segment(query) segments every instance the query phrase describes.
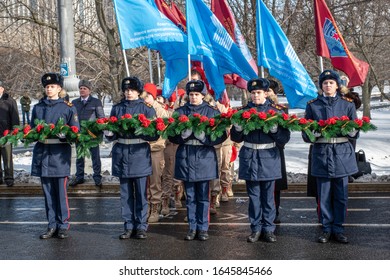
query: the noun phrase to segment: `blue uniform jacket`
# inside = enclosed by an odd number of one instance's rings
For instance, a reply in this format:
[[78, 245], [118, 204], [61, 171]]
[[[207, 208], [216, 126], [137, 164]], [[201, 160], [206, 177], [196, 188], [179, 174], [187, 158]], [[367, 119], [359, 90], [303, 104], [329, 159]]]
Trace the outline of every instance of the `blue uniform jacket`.
[[[222, 143], [227, 137], [226, 133], [221, 137], [212, 142], [208, 135], [205, 140], [200, 142], [204, 145], [186, 145], [185, 143], [189, 140], [197, 140], [193, 133], [189, 138], [184, 140], [180, 135], [173, 137], [169, 137], [169, 139], [172, 143], [179, 144], [176, 154], [175, 171], [175, 178], [183, 181], [192, 182], [206, 181], [218, 178], [218, 173], [217, 158], [214, 146]], [[187, 103], [174, 111], [182, 115], [190, 116], [196, 113], [210, 118], [219, 114], [218, 110], [204, 102], [197, 106]]]
[[[71, 145], [67, 143], [55, 144], [45, 144], [38, 142], [34, 145], [33, 154], [31, 175], [41, 177], [66, 177], [70, 175], [71, 155]], [[34, 121], [37, 119], [40, 120], [45, 120], [46, 123], [51, 123], [56, 124], [60, 118], [64, 119], [64, 123], [70, 126], [75, 126], [80, 128], [76, 109], [69, 103], [60, 98], [56, 100], [49, 100], [45, 98], [35, 105], [32, 112], [31, 127], [35, 127]]]
[[[337, 178], [355, 174], [358, 170], [354, 150], [352, 144], [349, 142], [332, 144], [324, 143], [314, 143], [312, 152], [311, 171], [313, 177]], [[337, 94], [334, 98], [325, 97], [320, 95], [315, 99], [308, 102], [305, 113], [305, 118], [318, 121], [328, 119], [332, 117], [338, 117], [347, 116], [352, 120], [357, 118], [355, 106], [352, 100], [344, 98]], [[306, 142], [310, 142], [310, 141], [306, 134], [302, 133], [303, 140]], [[357, 138], [359, 134], [358, 134], [353, 138]]]
[[[151, 159], [151, 152], [149, 143], [145, 142], [145, 143], [127, 145], [127, 144], [116, 143], [112, 149], [112, 175], [121, 178], [132, 178], [148, 176], [152, 174]], [[119, 103], [113, 106], [111, 112], [110, 116], [116, 116], [119, 120], [124, 114], [129, 114], [133, 115], [138, 114], [144, 114], [147, 118], [152, 119], [156, 117], [156, 113], [154, 109], [148, 105], [141, 99], [135, 100], [123, 100]], [[125, 134], [120, 134], [116, 133], [111, 137], [106, 137], [110, 140], [115, 140], [119, 138], [128, 139], [142, 139], [146, 141], [156, 141], [159, 137], [158, 135], [154, 137], [144, 136], [137, 136], [130, 132]]]
[[[244, 180], [255, 181], [267, 181], [279, 179], [282, 177], [281, 170], [281, 159], [279, 150], [276, 146], [269, 149], [253, 149], [243, 146], [242, 146], [239, 153], [239, 178]], [[290, 139], [290, 130], [279, 127], [276, 133], [265, 133], [261, 130], [255, 130], [246, 135], [242, 132], [244, 131], [238, 132], [233, 125], [231, 132], [231, 137], [232, 141], [239, 143], [244, 141], [255, 144], [259, 144], [276, 143], [277, 145], [284, 146]], [[277, 105], [271, 104], [268, 100], [263, 104], [257, 106], [250, 101], [247, 106], [243, 108], [243, 110], [248, 110], [255, 107], [258, 112], [266, 112], [269, 110], [273, 110], [279, 113], [283, 113], [283, 110]]]
[[80, 97], [72, 101], [72, 103], [76, 108], [80, 122], [86, 120], [94, 120], [100, 118], [104, 118], [105, 116], [101, 100], [98, 99], [91, 96], [89, 96], [87, 101], [84, 105]]

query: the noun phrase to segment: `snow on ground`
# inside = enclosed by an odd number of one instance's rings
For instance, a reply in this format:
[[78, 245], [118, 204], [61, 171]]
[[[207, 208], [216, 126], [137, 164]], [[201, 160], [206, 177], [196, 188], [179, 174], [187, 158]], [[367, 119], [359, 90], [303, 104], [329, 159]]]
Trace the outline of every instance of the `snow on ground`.
[[[372, 123], [378, 127], [378, 131], [370, 131], [367, 133], [361, 133], [357, 143], [357, 151], [362, 148], [365, 152], [367, 160], [371, 163], [372, 171], [372, 175], [366, 175], [356, 179], [356, 182], [390, 182], [390, 150], [388, 146], [390, 142], [390, 107], [371, 110]], [[302, 183], [306, 182], [309, 144], [302, 141], [300, 132], [292, 132], [290, 141], [285, 148], [285, 156], [289, 182], [296, 183]], [[31, 167], [32, 153], [29, 151], [19, 154], [14, 154], [15, 183], [23, 183], [40, 184], [40, 179], [36, 177], [31, 177], [29, 174]], [[111, 143], [102, 143], [101, 148], [103, 182], [118, 182], [117, 178], [111, 176], [111, 159], [109, 156], [112, 145]], [[92, 166], [91, 162], [88, 158], [86, 161], [86, 173], [90, 175], [85, 177], [87, 181], [93, 182], [91, 176]], [[72, 167], [72, 174], [75, 174], [75, 152], [73, 152]], [[111, 104], [106, 104], [105, 111], [107, 115], [110, 113]], [[289, 113], [301, 113], [305, 110], [295, 109]], [[232, 106], [239, 106], [240, 102], [234, 101]], [[390, 102], [385, 101], [380, 103], [382, 105], [386, 104], [390, 106]], [[238, 158], [235, 163], [235, 170], [238, 170]], [[378, 106], [379, 102], [372, 103], [372, 107]], [[358, 111], [360, 118], [363, 112]]]

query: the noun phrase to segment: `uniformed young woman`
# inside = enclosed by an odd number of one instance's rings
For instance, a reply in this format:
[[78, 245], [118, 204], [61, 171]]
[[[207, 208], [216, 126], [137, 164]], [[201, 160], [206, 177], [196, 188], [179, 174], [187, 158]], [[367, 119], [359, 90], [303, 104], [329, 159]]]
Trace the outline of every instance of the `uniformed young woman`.
[[[276, 242], [276, 238], [274, 234], [275, 226], [274, 222], [276, 214], [274, 196], [274, 192], [275, 180], [282, 178], [280, 153], [277, 145], [284, 145], [290, 140], [290, 130], [276, 126], [272, 127], [268, 134], [259, 129], [251, 132], [245, 135], [241, 126], [237, 125], [233, 125], [231, 132], [231, 140], [238, 143], [244, 142], [239, 154], [239, 179], [246, 180], [246, 186], [249, 199], [249, 205], [248, 212], [251, 230], [252, 233], [248, 236], [247, 241], [252, 243], [258, 241], [262, 233], [266, 242]], [[266, 112], [272, 110], [278, 113], [283, 112], [281, 107], [272, 103], [266, 99], [266, 92], [268, 91], [270, 83], [267, 79], [260, 78], [249, 81], [247, 86], [248, 90], [251, 94], [251, 101], [242, 110], [248, 110], [254, 108], [258, 112]]]
[[[156, 141], [159, 137], [158, 135], [154, 137], [144, 136], [136, 136], [133, 132], [121, 133], [113, 133], [110, 131], [104, 131], [105, 136], [111, 141], [118, 140], [112, 149], [112, 172], [113, 176], [119, 177], [120, 183], [121, 207], [122, 217], [124, 220], [124, 227], [125, 231], [118, 237], [121, 239], [128, 239], [132, 237], [139, 239], [143, 239], [147, 238], [146, 232], [148, 226], [147, 222], [148, 206], [146, 185], [148, 176], [152, 174], [151, 151], [148, 141]], [[124, 99], [119, 103], [113, 106], [111, 112], [110, 116], [120, 118], [126, 114], [144, 114], [146, 118], [151, 119], [156, 118], [156, 113], [152, 106], [146, 104], [139, 96], [143, 90], [143, 83], [136, 77], [128, 77], [123, 79], [122, 84], [122, 91], [124, 95]]]
[[[348, 239], [344, 234], [344, 229], [343, 225], [346, 216], [348, 195], [348, 176], [354, 174], [358, 171], [354, 150], [348, 138], [358, 138], [358, 131], [353, 131], [348, 134], [348, 137], [339, 137], [328, 139], [322, 138], [318, 133], [314, 133], [317, 138], [312, 147], [311, 170], [311, 175], [316, 178], [317, 187], [319, 219], [322, 224], [322, 233], [318, 238], [318, 243], [326, 243], [330, 240], [332, 233], [335, 240], [341, 243], [348, 243]], [[319, 77], [319, 85], [323, 94], [308, 103], [305, 112], [305, 118], [315, 120], [326, 120], [333, 117], [338, 117], [347, 116], [351, 121], [357, 118], [355, 106], [352, 99], [348, 99], [340, 94], [341, 83], [338, 73], [332, 70], [325, 70]], [[310, 140], [305, 133], [302, 133], [303, 140], [310, 143]]]
[[[190, 128], [179, 135], [168, 139], [173, 143], [179, 144], [176, 154], [175, 169], [175, 178], [184, 182], [186, 197], [187, 216], [189, 225], [189, 230], [184, 240], [190, 241], [197, 238], [202, 241], [209, 239], [208, 231], [209, 223], [208, 217], [210, 204], [209, 197], [209, 181], [218, 178], [217, 157], [215, 151], [214, 146], [220, 144], [226, 139], [226, 134], [222, 137], [212, 142], [210, 137], [202, 133], [196, 136]], [[199, 80], [192, 80], [186, 84], [186, 91], [189, 96], [189, 102], [174, 111], [180, 114], [190, 116], [196, 113], [211, 118], [219, 114], [218, 110], [203, 101], [204, 97], [202, 93], [205, 84]]]
[[[71, 157], [71, 145], [66, 142], [64, 135], [60, 134], [55, 138], [42, 141], [38, 141], [35, 145], [33, 151], [32, 168], [31, 175], [40, 177], [45, 199], [45, 205], [48, 222], [48, 228], [46, 232], [40, 235], [40, 239], [47, 239], [56, 236], [61, 239], [67, 238], [68, 234], [70, 213], [67, 195], [68, 179], [70, 175]], [[34, 106], [31, 119], [31, 127], [35, 127], [35, 120], [43, 120], [47, 123], [56, 124], [61, 117], [64, 121], [64, 125], [75, 126], [79, 129], [79, 123], [76, 110], [71, 103], [58, 96], [62, 92], [63, 82], [63, 77], [57, 73], [48, 73], [42, 76], [41, 81], [45, 89], [45, 97], [41, 99], [39, 103]]]

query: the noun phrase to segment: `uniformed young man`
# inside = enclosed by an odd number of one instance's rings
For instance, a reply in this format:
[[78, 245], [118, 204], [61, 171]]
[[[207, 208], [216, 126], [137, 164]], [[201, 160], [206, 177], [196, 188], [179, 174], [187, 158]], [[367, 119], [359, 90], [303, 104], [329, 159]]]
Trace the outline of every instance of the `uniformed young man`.
[[[67, 238], [68, 234], [70, 213], [67, 194], [68, 178], [70, 176], [71, 156], [71, 145], [66, 142], [65, 135], [60, 134], [53, 139], [49, 139], [42, 141], [38, 141], [35, 145], [33, 150], [32, 167], [31, 175], [40, 177], [45, 199], [45, 205], [48, 222], [48, 228], [46, 232], [40, 235], [40, 239], [47, 239], [56, 236], [61, 239]], [[40, 100], [33, 108], [30, 127], [36, 127], [35, 120], [43, 120], [48, 124], [50, 123], [55, 124], [62, 118], [65, 125], [75, 126], [79, 129], [79, 123], [76, 109], [71, 104], [58, 96], [63, 90], [63, 77], [57, 73], [47, 73], [42, 76], [41, 80], [42, 84], [45, 89], [45, 97]]]
[[[186, 129], [181, 134], [174, 137], [169, 137], [170, 141], [179, 145], [176, 153], [175, 168], [175, 178], [183, 181], [186, 194], [187, 217], [189, 225], [189, 230], [185, 238], [188, 242], [197, 238], [202, 241], [209, 239], [208, 231], [209, 223], [209, 208], [210, 204], [209, 197], [209, 181], [218, 178], [217, 157], [215, 151], [214, 146], [223, 142], [227, 136], [225, 132], [224, 136], [213, 141], [203, 132], [198, 135], [194, 134], [192, 129]], [[181, 115], [191, 116], [196, 113], [211, 118], [219, 114], [218, 110], [203, 101], [205, 92], [203, 94], [204, 83], [199, 80], [191, 80], [186, 85], [186, 91], [189, 96], [189, 102], [174, 111]]]
[[[274, 190], [275, 180], [282, 177], [281, 168], [280, 152], [277, 146], [286, 144], [290, 138], [290, 131], [276, 125], [267, 133], [260, 129], [255, 130], [245, 135], [241, 126], [234, 124], [231, 130], [231, 140], [238, 143], [244, 142], [239, 153], [239, 179], [245, 179], [249, 202], [248, 214], [252, 233], [248, 236], [247, 241], [252, 243], [258, 241], [263, 233], [264, 240], [271, 243], [276, 242], [276, 237], [274, 233], [275, 227], [274, 223], [276, 212], [274, 198]], [[247, 88], [251, 95], [251, 100], [242, 110], [256, 109], [257, 112], [266, 112], [272, 110], [278, 113], [283, 112], [281, 107], [268, 101], [266, 97], [266, 93], [269, 88], [269, 80], [262, 78], [249, 80]]]
[[[316, 139], [312, 146], [311, 163], [311, 175], [316, 178], [317, 187], [319, 219], [322, 225], [322, 233], [318, 238], [318, 243], [328, 243], [333, 233], [334, 240], [341, 243], [348, 243], [348, 239], [344, 234], [344, 224], [346, 216], [348, 196], [348, 176], [354, 174], [358, 171], [354, 149], [349, 139], [356, 139], [359, 135], [358, 131], [354, 130], [349, 133], [346, 138], [342, 136], [329, 139], [322, 138], [319, 133], [315, 132]], [[355, 106], [352, 99], [348, 99], [340, 94], [341, 82], [338, 73], [332, 70], [324, 70], [319, 77], [319, 85], [322, 92], [316, 99], [308, 102], [305, 112], [305, 118], [315, 120], [326, 120], [333, 117], [338, 117], [347, 116], [351, 121], [357, 118]], [[311, 142], [307, 135], [303, 131], [302, 135], [304, 142]]]
[[[80, 122], [93, 120], [105, 117], [103, 108], [101, 100], [92, 96], [91, 95], [92, 85], [90, 81], [84, 79], [79, 81], [79, 89], [80, 97], [72, 101], [72, 103], [76, 109], [79, 117]], [[91, 156], [93, 171], [93, 176], [92, 176], [96, 186], [101, 187], [102, 185], [101, 167], [100, 150], [99, 146], [90, 148], [90, 152]], [[76, 173], [74, 178], [70, 181], [69, 186], [74, 186], [84, 183], [84, 178], [85, 158], [77, 158], [76, 163]]]
[[[155, 141], [159, 138], [158, 134], [154, 137], [140, 135], [136, 136], [133, 131], [129, 131], [121, 133], [114, 133], [110, 131], [104, 131], [105, 136], [111, 141], [117, 140], [112, 149], [112, 175], [120, 178], [120, 185], [121, 208], [125, 231], [118, 237], [121, 239], [128, 239], [133, 236], [137, 239], [146, 239], [148, 207], [147, 194], [147, 177], [152, 174], [151, 150], [148, 141]], [[156, 118], [156, 113], [152, 106], [145, 103], [139, 96], [143, 90], [143, 83], [136, 77], [127, 77], [122, 80], [122, 91], [124, 95], [124, 99], [119, 103], [113, 106], [110, 115], [111, 117], [115, 116], [119, 119], [126, 114], [134, 115], [137, 114], [144, 114], [146, 118], [151, 119]]]

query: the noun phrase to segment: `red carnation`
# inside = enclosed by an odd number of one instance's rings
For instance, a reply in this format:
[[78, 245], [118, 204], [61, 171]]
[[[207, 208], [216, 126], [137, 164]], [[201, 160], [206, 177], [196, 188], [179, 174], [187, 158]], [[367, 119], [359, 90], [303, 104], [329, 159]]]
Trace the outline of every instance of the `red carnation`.
[[354, 121], [360, 128], [363, 124], [363, 121], [359, 119], [355, 119]]
[[146, 119], [142, 121], [141, 120], [141, 125], [144, 127], [149, 127], [149, 126], [151, 123], [151, 121], [147, 119]]
[[259, 112], [258, 115], [259, 118], [263, 120], [267, 119], [267, 114], [264, 112]]
[[319, 120], [318, 122], [319, 126], [323, 127], [327, 125], [326, 121], [324, 120]]
[[370, 123], [370, 118], [366, 116], [363, 116], [362, 119], [362, 121], [366, 123]]
[[73, 133], [78, 133], [79, 130], [77, 126], [72, 126], [70, 127]]
[[202, 116], [198, 113], [194, 113], [193, 116], [199, 118]]
[[100, 118], [96, 120], [96, 123], [100, 124], [104, 124], [106, 120], [106, 118]]
[[282, 116], [283, 120], [287, 121], [289, 119], [289, 115], [285, 113], [282, 113]]
[[345, 116], [343, 116], [339, 119], [342, 121], [349, 121], [349, 117], [344, 115]]
[[143, 122], [148, 119], [146, 117], [144, 114], [139, 114], [138, 116], [138, 120], [141, 122]]
[[132, 115], [127, 113], [122, 116], [127, 119], [131, 119], [132, 117]]
[[51, 123], [52, 124], [49, 124], [50, 129], [53, 130], [55, 127], [55, 125]]
[[15, 135], [19, 132], [19, 128], [14, 128], [12, 132], [13, 135]]
[[44, 126], [40, 124], [40, 126], [39, 124], [36, 128], [36, 131], [39, 133], [44, 127]]
[[336, 124], [337, 120], [334, 116], [333, 118], [328, 119], [327, 122], [327, 123], [331, 125]]
[[200, 118], [200, 122], [204, 122], [208, 121], [208, 117], [207, 116], [203, 116], [201, 117]]
[[251, 113], [247, 111], [246, 111], [242, 113], [242, 117], [245, 119], [249, 119], [251, 117]]
[[109, 118], [110, 122], [114, 123], [118, 121], [117, 117], [113, 116], [112, 116]]
[[273, 110], [271, 109], [267, 112], [272, 116], [273, 116], [277, 113]]
[[299, 124], [300, 124], [304, 125], [308, 123], [308, 120], [304, 118], [300, 118], [299, 120]]
[[254, 108], [250, 108], [252, 109], [249, 109], [249, 113], [254, 114], [258, 113], [256, 112], [258, 111]]
[[168, 123], [172, 123], [175, 122], [175, 119], [171, 117], [169, 118], [168, 119]]
[[6, 130], [3, 132], [3, 136], [5, 136], [9, 134], [9, 130]]
[[163, 131], [165, 128], [165, 126], [163, 122], [157, 122], [156, 125], [156, 129], [159, 131]]
[[185, 115], [181, 115], [178, 119], [181, 123], [188, 122], [189, 120], [189, 118]]
[[215, 124], [215, 119], [214, 118], [210, 118], [209, 121], [209, 125], [213, 127]]
[[164, 123], [164, 120], [161, 118], [156, 118], [156, 123]]
[[30, 125], [26, 125], [23, 130], [23, 133], [26, 134], [31, 130], [31, 126]]

